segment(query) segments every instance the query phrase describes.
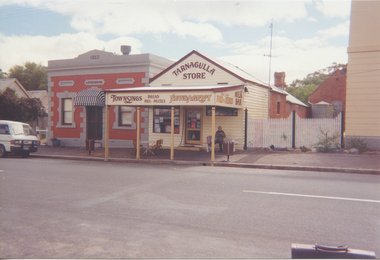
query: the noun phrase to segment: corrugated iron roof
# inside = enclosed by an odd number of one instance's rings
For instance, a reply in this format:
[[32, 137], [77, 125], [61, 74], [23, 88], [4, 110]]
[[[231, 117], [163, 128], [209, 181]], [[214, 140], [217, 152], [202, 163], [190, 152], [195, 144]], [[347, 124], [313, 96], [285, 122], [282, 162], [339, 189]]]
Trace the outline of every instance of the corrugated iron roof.
[[227, 91], [236, 89], [240, 89], [244, 88], [244, 85], [207, 85], [203, 86], [202, 85], [198, 86], [155, 86], [141, 87], [127, 88], [117, 89], [113, 89], [103, 90], [106, 92], [141, 92], [162, 91], [208, 91], [206, 90], [217, 92]]

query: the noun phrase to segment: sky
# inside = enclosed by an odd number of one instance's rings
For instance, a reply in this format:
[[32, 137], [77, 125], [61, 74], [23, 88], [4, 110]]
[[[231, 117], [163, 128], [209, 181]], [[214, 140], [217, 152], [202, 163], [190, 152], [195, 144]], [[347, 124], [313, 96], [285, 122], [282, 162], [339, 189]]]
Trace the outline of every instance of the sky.
[[48, 60], [71, 59], [94, 49], [103, 50], [121, 55], [120, 45], [130, 45], [132, 49], [131, 54], [149, 53], [176, 61], [193, 50], [228, 62], [254, 76], [260, 83], [273, 84], [275, 72], [285, 72], [287, 85], [298, 79], [303, 79], [309, 74], [337, 63], [348, 63], [347, 49], [349, 42], [349, 33], [351, 1], [347, 0], [328, 1], [322, 0], [294, 1], [277, 0], [261, 1], [256, 0], [234, 1], [217, 1], [191, 0], [187, 1], [101, 0], [0, 0], [0, 69], [5, 72], [15, 65], [23, 65], [28, 61], [47, 66]]

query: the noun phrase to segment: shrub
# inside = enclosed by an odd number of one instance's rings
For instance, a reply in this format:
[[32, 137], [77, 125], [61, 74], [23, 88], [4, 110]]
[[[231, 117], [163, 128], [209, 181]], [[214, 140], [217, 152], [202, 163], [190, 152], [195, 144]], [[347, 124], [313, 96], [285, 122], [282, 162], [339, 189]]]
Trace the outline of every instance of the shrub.
[[336, 151], [339, 147], [339, 145], [338, 141], [340, 137], [340, 134], [336, 133], [333, 134], [333, 136], [329, 136], [328, 134], [328, 130], [327, 132], [322, 131], [324, 130], [320, 128], [321, 134], [318, 138], [317, 149], [318, 152], [332, 152]]
[[350, 148], [354, 148], [358, 149], [359, 153], [361, 153], [367, 150], [367, 143], [365, 142], [365, 138], [362, 138], [354, 136], [349, 141], [349, 146]]

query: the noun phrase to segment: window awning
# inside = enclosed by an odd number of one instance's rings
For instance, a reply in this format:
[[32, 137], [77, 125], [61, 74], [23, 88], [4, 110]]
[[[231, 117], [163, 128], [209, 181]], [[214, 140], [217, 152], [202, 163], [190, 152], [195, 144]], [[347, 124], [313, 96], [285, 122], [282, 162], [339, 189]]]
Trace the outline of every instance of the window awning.
[[83, 90], [77, 93], [74, 103], [75, 106], [105, 106], [105, 95], [103, 91], [101, 90], [87, 89], [89, 90]]

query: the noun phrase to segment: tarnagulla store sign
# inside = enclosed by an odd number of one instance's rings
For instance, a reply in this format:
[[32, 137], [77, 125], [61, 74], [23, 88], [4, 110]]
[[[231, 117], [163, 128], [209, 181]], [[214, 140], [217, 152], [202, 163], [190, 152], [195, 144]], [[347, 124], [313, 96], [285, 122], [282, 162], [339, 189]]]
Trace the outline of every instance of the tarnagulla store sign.
[[[203, 62], [189, 62], [179, 66], [172, 71], [172, 74], [176, 76], [181, 76], [182, 74], [182, 79], [186, 80], [187, 79], [206, 79], [206, 75], [213, 75], [215, 72], [215, 68]], [[201, 70], [200, 72], [185, 72], [188, 70], [193, 68]]]

